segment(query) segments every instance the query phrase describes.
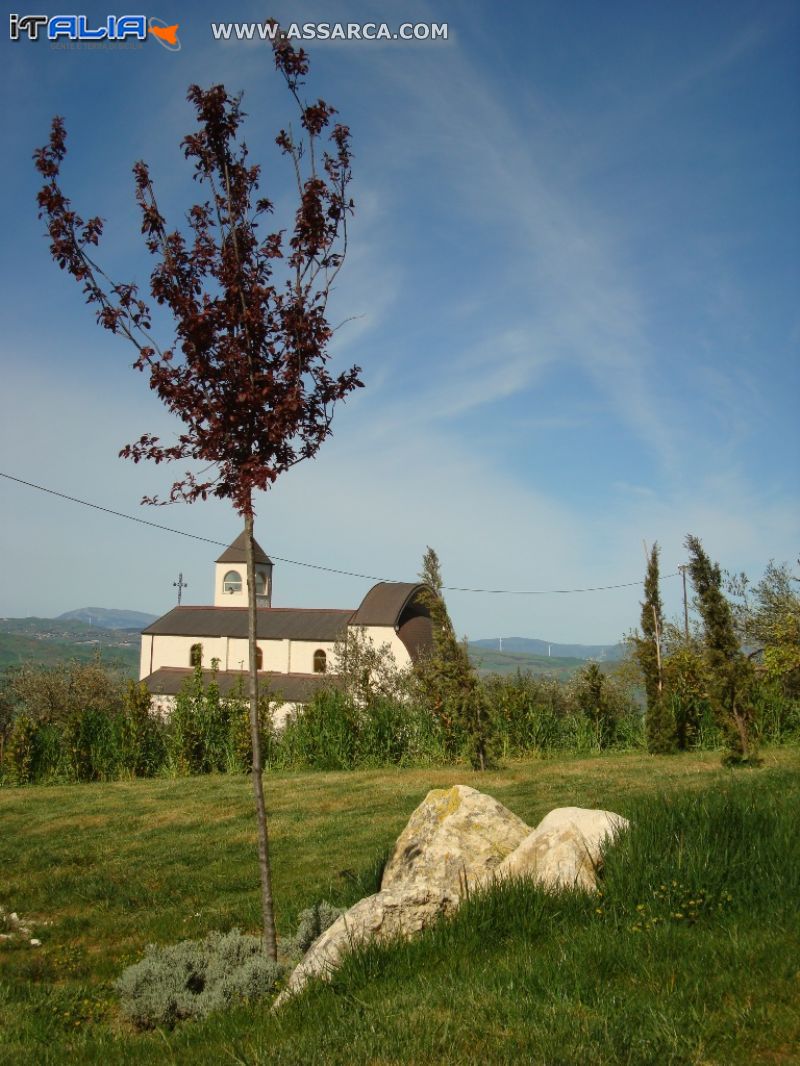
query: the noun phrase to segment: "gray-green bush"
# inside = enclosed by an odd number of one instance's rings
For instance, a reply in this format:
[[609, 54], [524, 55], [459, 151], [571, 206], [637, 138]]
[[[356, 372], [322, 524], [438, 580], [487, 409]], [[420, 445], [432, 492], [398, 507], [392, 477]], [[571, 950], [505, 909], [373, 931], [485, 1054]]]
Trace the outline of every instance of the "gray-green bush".
[[150, 945], [143, 959], [125, 970], [116, 984], [122, 1015], [140, 1029], [171, 1028], [179, 1021], [191, 1018], [202, 1018], [237, 1001], [251, 1002], [273, 993], [285, 969], [267, 957], [258, 938], [233, 930], [226, 934], [213, 932], [201, 941], [184, 941], [174, 945], [160, 946]]
[[304, 910], [298, 915], [298, 926], [293, 941], [293, 946], [299, 955], [304, 955], [316, 939], [331, 926], [344, 911], [340, 908], [335, 907], [323, 900]]

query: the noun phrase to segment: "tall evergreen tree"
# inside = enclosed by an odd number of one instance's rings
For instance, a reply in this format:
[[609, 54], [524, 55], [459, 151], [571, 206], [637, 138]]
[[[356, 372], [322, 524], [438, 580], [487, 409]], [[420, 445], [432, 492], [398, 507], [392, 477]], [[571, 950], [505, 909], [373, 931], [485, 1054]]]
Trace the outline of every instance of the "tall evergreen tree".
[[644, 677], [647, 704], [646, 717], [646, 733], [648, 750], [654, 754], [668, 754], [676, 751], [676, 734], [674, 716], [665, 691], [661, 652], [663, 627], [663, 615], [659, 584], [659, 548], [656, 542], [648, 554], [641, 615], [641, 636], [635, 639], [635, 652]]
[[712, 563], [697, 536], [687, 535], [686, 544], [690, 557], [689, 570], [704, 628], [704, 652], [711, 678], [710, 693], [712, 707], [716, 718], [727, 739], [728, 749], [727, 762], [754, 762], [754, 747], [750, 734], [753, 715], [753, 702], [754, 670], [751, 662], [740, 647], [731, 606], [722, 591], [722, 576], [718, 564]]
[[440, 563], [436, 551], [428, 546], [424, 555], [420, 579], [425, 586], [421, 599], [428, 608], [432, 622], [434, 647], [431, 655], [420, 664], [417, 672], [425, 696], [433, 712], [442, 724], [451, 749], [457, 745], [460, 733], [468, 739], [470, 760], [476, 769], [485, 769], [488, 762], [488, 732], [483, 693], [474, 669], [470, 661], [466, 642], [458, 642], [442, 593], [443, 585]]

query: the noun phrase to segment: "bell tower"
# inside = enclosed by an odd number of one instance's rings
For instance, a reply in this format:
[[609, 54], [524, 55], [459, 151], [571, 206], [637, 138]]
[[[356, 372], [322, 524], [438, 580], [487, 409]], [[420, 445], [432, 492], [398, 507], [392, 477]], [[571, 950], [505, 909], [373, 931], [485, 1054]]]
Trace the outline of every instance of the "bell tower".
[[[215, 582], [214, 607], [246, 607], [248, 602], [247, 589], [245, 535], [243, 531], [236, 539], [218, 558], [215, 565]], [[256, 541], [254, 545], [256, 593], [256, 602], [258, 607], [271, 607], [273, 563]]]

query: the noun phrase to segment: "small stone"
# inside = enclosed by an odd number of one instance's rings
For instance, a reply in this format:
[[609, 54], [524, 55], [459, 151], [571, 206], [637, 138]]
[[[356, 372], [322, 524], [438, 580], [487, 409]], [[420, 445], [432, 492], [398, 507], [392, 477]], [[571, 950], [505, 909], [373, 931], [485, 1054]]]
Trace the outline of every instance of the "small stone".
[[31, 946], [33, 946], [37, 947], [41, 946], [41, 942], [39, 939], [35, 938], [31, 938], [29, 942]]

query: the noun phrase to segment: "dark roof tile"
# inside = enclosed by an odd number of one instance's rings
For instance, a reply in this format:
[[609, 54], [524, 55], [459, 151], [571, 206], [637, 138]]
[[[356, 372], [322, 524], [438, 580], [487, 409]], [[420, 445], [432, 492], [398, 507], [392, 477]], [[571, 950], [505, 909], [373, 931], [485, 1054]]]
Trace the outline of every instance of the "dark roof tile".
[[[243, 531], [216, 560], [217, 563], [236, 563], [243, 564], [246, 562], [245, 533]], [[254, 540], [254, 558], [256, 563], [272, 565], [272, 562], [260, 546]]]
[[[351, 610], [284, 608], [259, 608], [257, 612], [257, 634], [259, 639], [280, 639], [332, 641], [343, 635], [353, 613]], [[199, 636], [218, 636], [240, 638], [247, 638], [247, 608], [181, 606], [175, 608], [142, 631], [144, 635]]]
[[394, 582], [379, 582], [367, 593], [351, 620], [351, 625], [364, 626], [397, 626], [404, 610], [425, 586], [418, 583]]

